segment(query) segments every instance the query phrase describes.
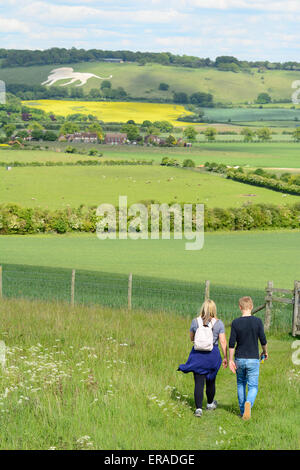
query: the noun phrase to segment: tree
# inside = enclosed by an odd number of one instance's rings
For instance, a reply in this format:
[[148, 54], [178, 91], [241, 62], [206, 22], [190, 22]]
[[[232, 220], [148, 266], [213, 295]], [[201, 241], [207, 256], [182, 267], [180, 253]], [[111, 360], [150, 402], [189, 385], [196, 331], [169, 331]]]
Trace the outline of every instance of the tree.
[[166, 144], [171, 147], [171, 146], [175, 146], [177, 142], [174, 136], [173, 135], [169, 135], [166, 140]]
[[39, 129], [34, 129], [31, 134], [34, 141], [35, 140], [39, 140], [43, 139], [44, 135], [44, 134], [43, 130]]
[[185, 159], [183, 162], [183, 165], [181, 165], [185, 168], [194, 168], [195, 166], [195, 162], [193, 160], [189, 159]]
[[98, 138], [101, 142], [104, 138], [104, 133], [102, 128], [100, 124], [96, 122], [94, 122], [88, 127], [88, 131], [92, 133], [96, 133], [98, 137]]
[[59, 131], [59, 135], [63, 135], [75, 133], [80, 131], [79, 126], [75, 123], [70, 121], [66, 121], [61, 127]]
[[0, 124], [4, 125], [8, 123], [9, 119], [9, 118], [6, 111], [0, 111]]
[[252, 142], [255, 135], [255, 132], [253, 131], [249, 128], [245, 128], [241, 131], [241, 135], [245, 136], [244, 137], [244, 142]]
[[257, 104], [266, 104], [271, 102], [272, 100], [269, 94], [267, 93], [260, 93], [257, 98], [256, 101]]
[[204, 134], [206, 137], [208, 141], [214, 141], [217, 134], [217, 130], [215, 128], [209, 127], [204, 131]]
[[215, 59], [215, 64], [217, 67], [221, 64], [230, 63], [228, 64], [234, 63], [238, 65], [239, 65], [239, 61], [236, 57], [232, 56], [220, 56]]
[[13, 135], [13, 134], [16, 129], [16, 126], [13, 124], [6, 124], [4, 127], [4, 131], [8, 139], [9, 138]]
[[38, 122], [36, 121], [32, 121], [28, 126], [28, 128], [32, 130], [32, 131], [34, 130], [41, 131], [45, 130], [43, 126]]
[[167, 91], [169, 89], [169, 85], [166, 83], [162, 82], [161, 84], [160, 82], [158, 89], [162, 91]]
[[44, 133], [43, 138], [43, 140], [46, 141], [56, 141], [57, 137], [56, 133], [52, 131], [48, 130]]
[[197, 132], [194, 127], [190, 126], [188, 127], [186, 127], [183, 133], [184, 137], [190, 141], [192, 141], [192, 142], [196, 140]]
[[122, 126], [121, 131], [127, 134], [127, 139], [130, 141], [135, 141], [138, 139], [139, 135], [139, 129], [136, 125], [132, 124], [126, 124]]
[[257, 132], [256, 132], [259, 139], [259, 140], [263, 141], [267, 141], [271, 139], [271, 132], [269, 128], [264, 127], [257, 130]]
[[156, 121], [152, 123], [155, 128], [157, 128], [162, 132], [171, 132], [173, 129], [173, 125], [167, 121]]
[[65, 149], [65, 153], [72, 153], [70, 154], [76, 153], [76, 148], [71, 146], [69, 146]]
[[184, 92], [174, 92], [173, 95], [173, 101], [176, 103], [188, 103], [188, 95]]
[[82, 88], [72, 88], [70, 93], [70, 97], [75, 99], [77, 98], [82, 99], [84, 96], [84, 92]]
[[152, 125], [151, 121], [147, 120], [144, 120], [141, 126], [141, 127], [143, 130], [151, 127]]
[[190, 97], [190, 101], [192, 104], [199, 105], [206, 107], [211, 107], [213, 104], [213, 95], [209, 93], [199, 92], [195, 92], [197, 93], [193, 93]]
[[108, 80], [104, 80], [101, 84], [101, 88], [102, 90], [104, 89], [108, 89], [106, 88], [111, 89], [112, 87], [111, 82]]
[[300, 140], [300, 127], [299, 127], [295, 129], [293, 133], [293, 137], [295, 141], [299, 142]]
[[117, 87], [119, 88], [112, 90], [114, 91], [115, 99], [119, 99], [124, 98], [127, 96], [127, 92], [125, 91], [123, 87]]
[[228, 72], [230, 71], [236, 73], [240, 72], [241, 68], [240, 70], [240, 66], [233, 62], [231, 63], [219, 63], [217, 67], [219, 69], [217, 70]]
[[95, 100], [101, 99], [102, 96], [100, 90], [99, 90], [95, 88], [94, 88], [90, 90], [88, 95], [90, 99]]

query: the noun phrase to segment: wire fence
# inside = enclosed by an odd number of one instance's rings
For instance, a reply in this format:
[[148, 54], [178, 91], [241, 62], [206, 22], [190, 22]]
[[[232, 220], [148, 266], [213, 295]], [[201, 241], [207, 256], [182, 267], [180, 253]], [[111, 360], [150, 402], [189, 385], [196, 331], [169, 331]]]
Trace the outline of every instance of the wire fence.
[[[69, 269], [6, 264], [2, 266], [2, 280], [0, 288], [3, 298], [24, 298], [33, 300], [56, 301], [79, 305], [100, 305], [105, 307], [137, 309], [148, 311], [164, 311], [193, 318], [197, 315], [204, 300], [209, 297], [214, 300], [217, 306], [218, 316], [228, 325], [235, 317], [240, 316], [238, 302], [241, 297], [247, 295], [251, 296], [255, 307], [262, 305], [265, 300], [265, 290], [232, 287], [202, 282], [177, 281], [172, 279], [162, 279], [136, 275], [126, 275], [80, 270], [73, 271]], [[286, 330], [290, 328], [291, 322], [291, 309], [286, 305], [274, 305], [272, 309], [272, 329]], [[264, 310], [256, 314], [264, 321]]]

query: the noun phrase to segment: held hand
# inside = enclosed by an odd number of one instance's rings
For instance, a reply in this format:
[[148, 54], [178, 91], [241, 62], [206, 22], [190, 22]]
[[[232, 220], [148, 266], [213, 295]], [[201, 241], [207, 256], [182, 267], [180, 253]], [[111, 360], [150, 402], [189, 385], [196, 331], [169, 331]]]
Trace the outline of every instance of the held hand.
[[224, 358], [222, 364], [224, 369], [226, 369], [228, 367], [228, 363], [227, 358]]
[[261, 360], [263, 356], [264, 361], [265, 360], [269, 359], [268, 358], [268, 353], [261, 353], [260, 358]]
[[235, 362], [232, 360], [231, 361], [230, 359], [229, 364], [230, 369], [235, 375], [237, 367], [236, 366]]

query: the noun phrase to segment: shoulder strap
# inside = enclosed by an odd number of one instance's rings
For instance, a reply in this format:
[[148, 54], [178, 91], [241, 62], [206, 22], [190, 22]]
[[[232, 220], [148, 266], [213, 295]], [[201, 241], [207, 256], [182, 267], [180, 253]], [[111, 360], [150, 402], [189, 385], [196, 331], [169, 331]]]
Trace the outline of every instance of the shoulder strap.
[[198, 318], [197, 316], [198, 327], [199, 327], [203, 326], [203, 322], [201, 316], [199, 316]]
[[217, 322], [218, 320], [214, 318], [212, 318], [210, 323], [208, 324], [212, 326], [210, 327], [213, 328]]

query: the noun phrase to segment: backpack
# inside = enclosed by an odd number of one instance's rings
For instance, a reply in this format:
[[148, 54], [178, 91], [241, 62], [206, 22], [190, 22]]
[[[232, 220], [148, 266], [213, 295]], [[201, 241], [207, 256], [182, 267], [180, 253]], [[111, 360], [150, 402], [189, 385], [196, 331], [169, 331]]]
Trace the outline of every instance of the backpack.
[[198, 323], [198, 327], [195, 334], [194, 341], [194, 349], [198, 351], [211, 351], [213, 348], [213, 334], [212, 329], [215, 324], [217, 320], [213, 318], [208, 324], [207, 326], [203, 326], [203, 322], [201, 317], [197, 318]]

